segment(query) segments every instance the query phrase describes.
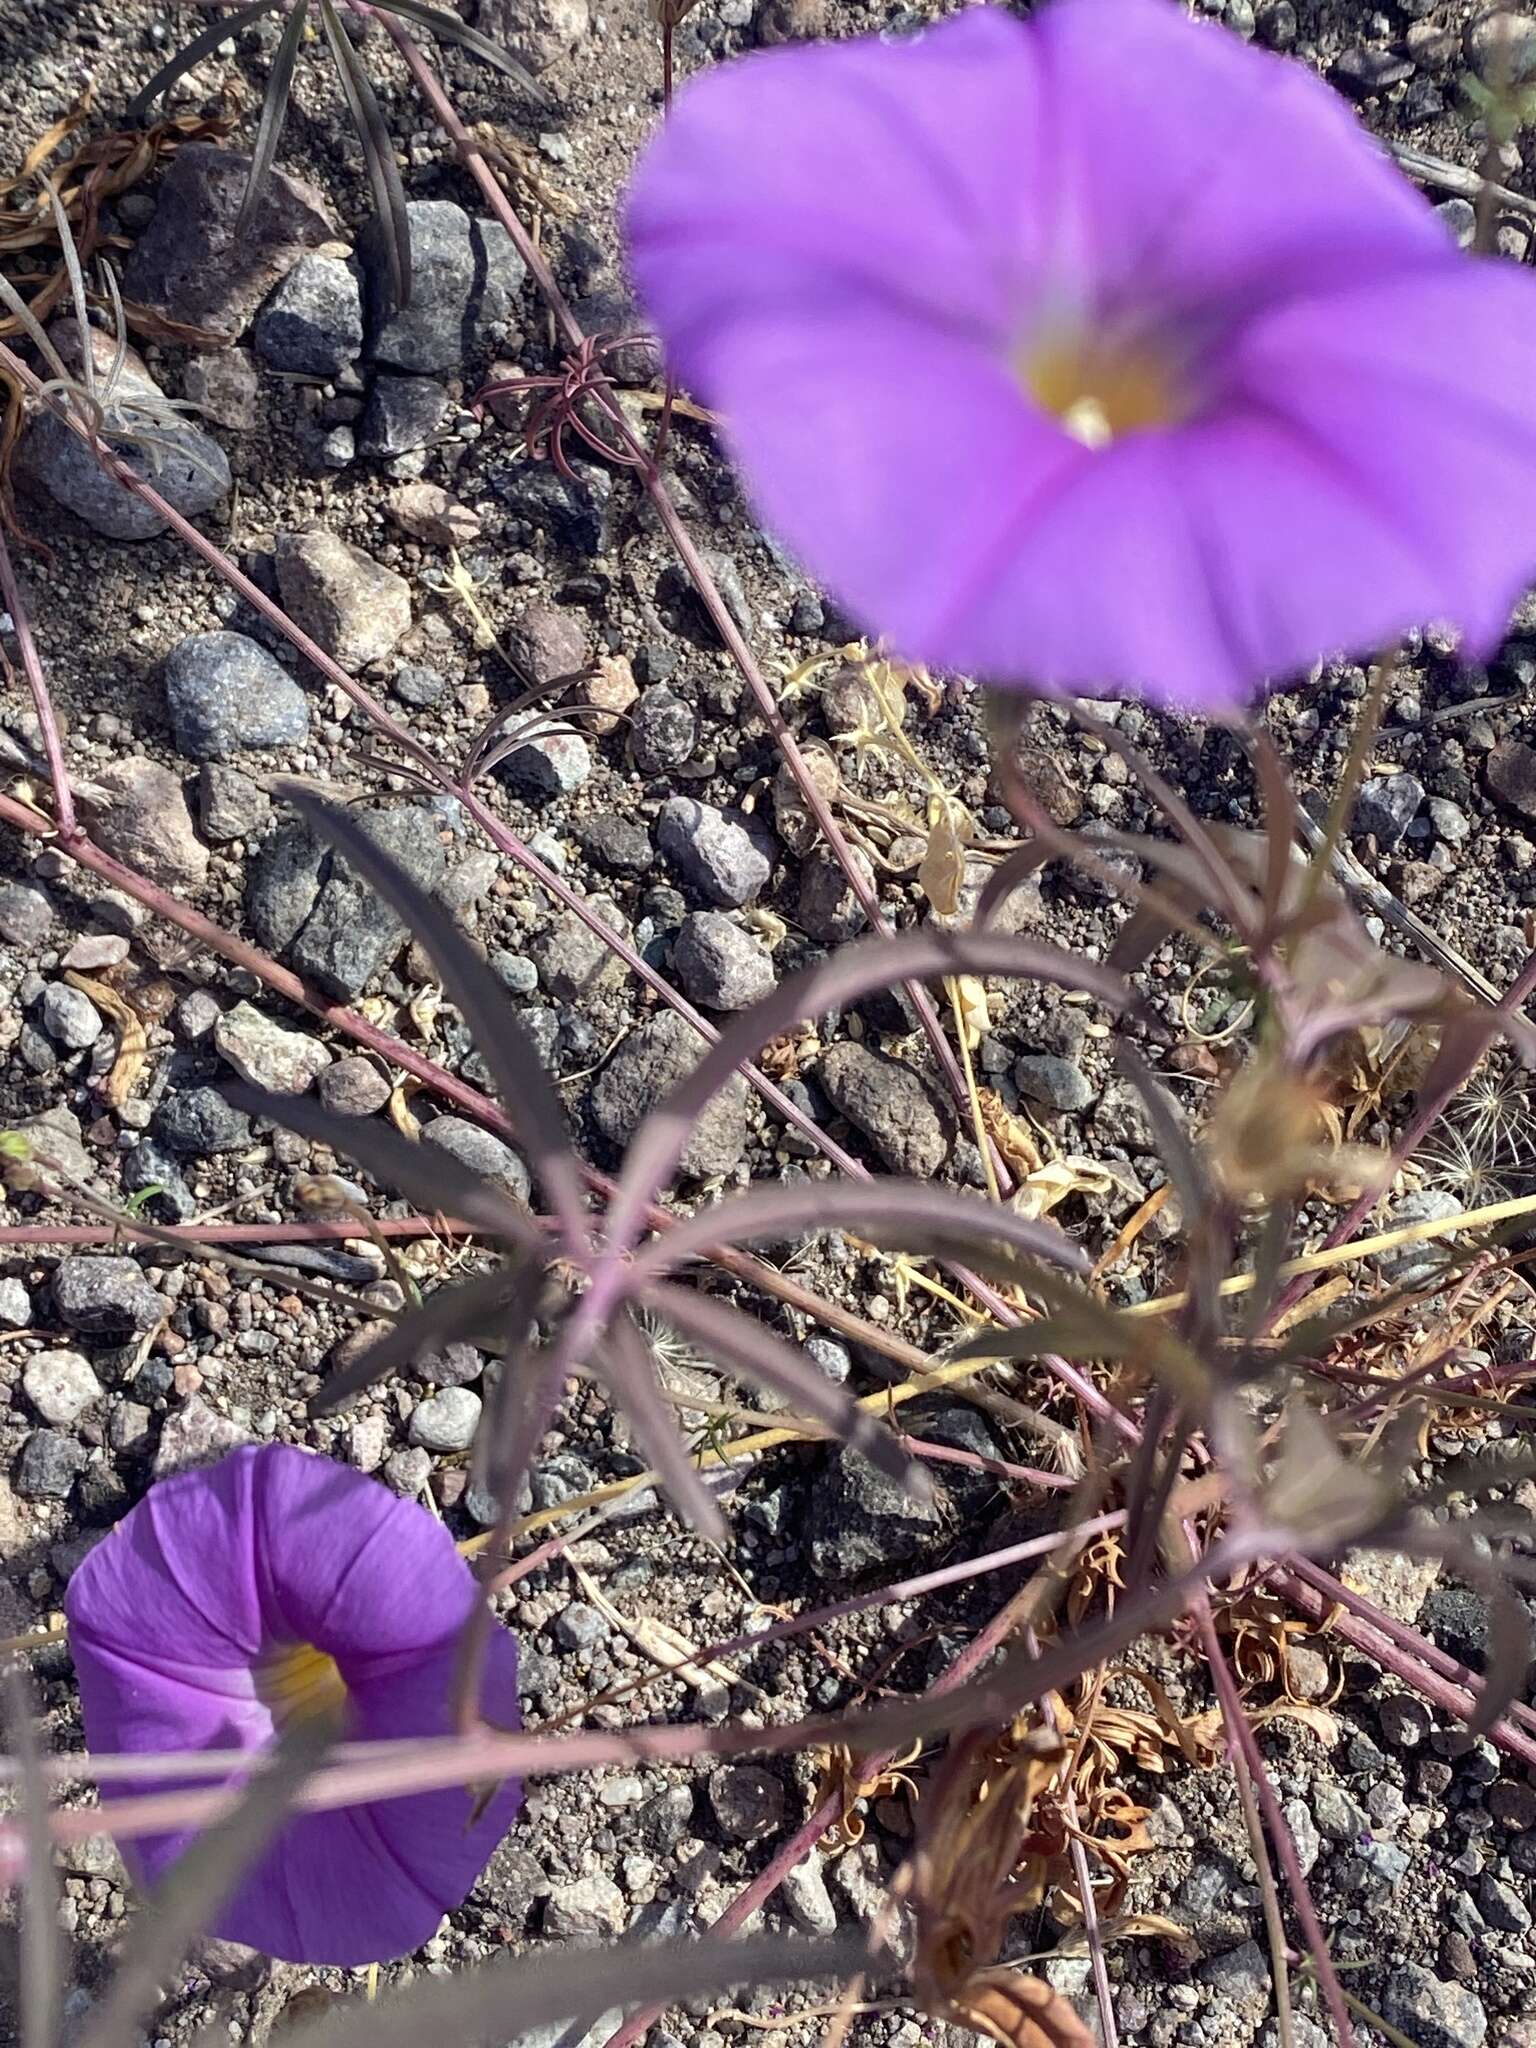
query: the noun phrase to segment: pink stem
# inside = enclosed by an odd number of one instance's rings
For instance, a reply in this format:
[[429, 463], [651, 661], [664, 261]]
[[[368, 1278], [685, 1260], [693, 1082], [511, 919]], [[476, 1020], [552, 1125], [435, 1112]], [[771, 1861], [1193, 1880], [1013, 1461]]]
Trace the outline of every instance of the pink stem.
[[[157, 1226], [157, 1239], [170, 1237], [194, 1247], [203, 1244], [280, 1244], [362, 1239], [374, 1234], [390, 1238], [419, 1238], [442, 1233], [472, 1237], [476, 1227], [452, 1218], [417, 1215], [400, 1218], [370, 1218], [366, 1231], [357, 1220], [312, 1220], [273, 1224], [210, 1224]], [[70, 1226], [45, 1223], [0, 1227], [0, 1248], [108, 1245], [120, 1241], [121, 1231], [105, 1226]]]
[[73, 794], [64, 760], [62, 741], [45, 674], [35, 643], [5, 534], [0, 525], [0, 594], [11, 617], [23, 667], [34, 703], [54, 795], [56, 822], [60, 837], [67, 843], [77, 831]]

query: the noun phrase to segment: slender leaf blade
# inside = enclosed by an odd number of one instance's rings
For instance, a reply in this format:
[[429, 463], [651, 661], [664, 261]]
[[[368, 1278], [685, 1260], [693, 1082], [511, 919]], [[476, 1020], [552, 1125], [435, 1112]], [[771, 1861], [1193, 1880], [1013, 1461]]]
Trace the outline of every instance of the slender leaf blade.
[[543, 104], [549, 97], [530, 72], [496, 42], [449, 13], [416, 0], [378, 0], [379, 12], [398, 16], [426, 29], [438, 39], [460, 45], [507, 76], [532, 98]]
[[282, 5], [282, 0], [255, 0], [252, 4], [214, 21], [197, 33], [158, 70], [129, 105], [128, 112], [131, 120], [142, 121], [155, 100], [227, 39]]
[[406, 198], [389, 131], [371, 82], [335, 10], [333, 0], [318, 0], [324, 31], [362, 148], [374, 206], [384, 235], [394, 303], [402, 311], [411, 302], [412, 260]]
[[276, 154], [285, 123], [297, 59], [307, 21], [308, 0], [293, 0], [268, 79], [252, 153], [252, 162], [236, 223], [236, 232], [244, 232], [250, 225], [275, 164]]
[[634, 1424], [645, 1454], [685, 1519], [700, 1534], [719, 1544], [727, 1541], [726, 1521], [717, 1501], [693, 1463], [678, 1433], [677, 1422], [658, 1390], [656, 1363], [641, 1331], [626, 1311], [615, 1318], [607, 1333], [616, 1361], [599, 1375]]

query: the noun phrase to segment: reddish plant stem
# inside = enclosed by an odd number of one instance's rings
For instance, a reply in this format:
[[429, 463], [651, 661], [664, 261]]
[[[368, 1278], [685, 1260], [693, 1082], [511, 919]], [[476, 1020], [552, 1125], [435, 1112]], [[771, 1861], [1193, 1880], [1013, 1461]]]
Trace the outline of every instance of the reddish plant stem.
[[[877, 891], [863, 872], [809, 768], [750, 647], [725, 604], [662, 479], [651, 452], [619, 412], [616, 422], [656, 513], [726, 649], [746, 683], [793, 776], [804, 801], [876, 933], [890, 934]], [[380, 19], [398, 47], [424, 99], [454, 144], [497, 218], [507, 230], [572, 349], [581, 349], [587, 339], [552, 271], [416, 43], [396, 16], [385, 14]], [[950, 1090], [963, 1109], [969, 1100], [963, 1073], [927, 991], [919, 984], [907, 984], [907, 993]], [[1014, 1185], [996, 1145], [990, 1145], [999, 1187], [1006, 1194]]]
[[0, 522], [0, 595], [11, 618], [24, 673], [32, 696], [53, 790], [59, 832], [66, 840], [75, 832], [76, 824], [73, 794], [64, 761], [62, 740], [45, 675], [32, 634], [30, 622], [3, 527]]
[[[365, 1231], [356, 1219], [314, 1220], [273, 1224], [157, 1225], [157, 1238], [171, 1238], [195, 1248], [204, 1244], [282, 1244], [366, 1239], [371, 1233], [388, 1238], [421, 1238], [445, 1233], [472, 1237], [475, 1227], [449, 1217], [415, 1216], [371, 1219]], [[105, 1225], [58, 1225], [41, 1223], [0, 1227], [0, 1248], [41, 1248], [108, 1245], [119, 1242], [123, 1233]]]

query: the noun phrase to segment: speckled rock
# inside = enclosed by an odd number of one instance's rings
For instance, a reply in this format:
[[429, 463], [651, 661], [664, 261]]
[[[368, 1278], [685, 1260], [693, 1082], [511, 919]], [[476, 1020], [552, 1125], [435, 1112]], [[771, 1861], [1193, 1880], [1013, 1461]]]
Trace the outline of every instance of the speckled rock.
[[279, 536], [276, 546], [277, 574], [282, 601], [296, 622], [345, 669], [354, 670], [385, 659], [412, 625], [410, 587], [403, 579], [339, 536], [319, 527]]

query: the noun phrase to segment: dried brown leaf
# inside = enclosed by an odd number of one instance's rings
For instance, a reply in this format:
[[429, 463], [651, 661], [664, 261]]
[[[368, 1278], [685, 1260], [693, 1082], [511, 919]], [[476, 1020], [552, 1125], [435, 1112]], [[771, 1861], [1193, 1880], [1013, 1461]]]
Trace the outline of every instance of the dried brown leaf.
[[1067, 2000], [1044, 1981], [1016, 1970], [996, 1969], [977, 1973], [952, 2001], [955, 2017], [1005, 2048], [1093, 2048], [1093, 2037]]

